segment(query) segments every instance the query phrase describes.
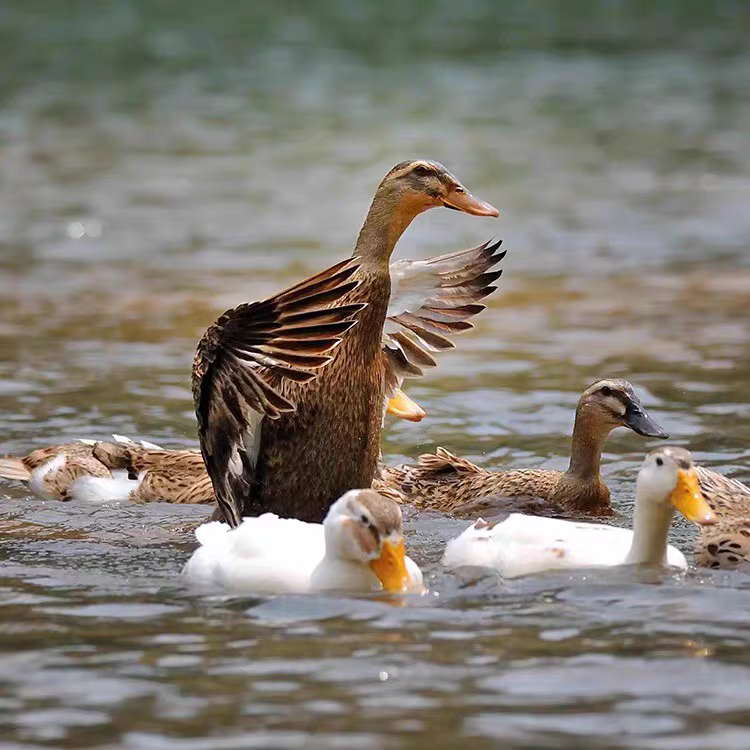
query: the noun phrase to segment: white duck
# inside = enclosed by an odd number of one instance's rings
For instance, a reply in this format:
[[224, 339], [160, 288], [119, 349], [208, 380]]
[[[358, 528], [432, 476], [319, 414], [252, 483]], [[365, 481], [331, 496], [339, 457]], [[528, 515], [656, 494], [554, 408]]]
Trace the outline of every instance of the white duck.
[[271, 514], [245, 518], [239, 527], [231, 529], [227, 524], [215, 521], [200, 526], [195, 533], [200, 545], [184, 567], [183, 575], [196, 584], [229, 592], [276, 593], [300, 593], [328, 590], [369, 591], [424, 591], [421, 569], [404, 553], [401, 509], [396, 503], [369, 489], [349, 490], [331, 506], [323, 524], [308, 523]]
[[681, 551], [666, 543], [674, 508], [678, 509], [688, 520], [703, 525], [716, 523], [715, 515], [702, 496], [698, 479], [689, 451], [676, 447], [661, 447], [648, 454], [637, 477], [633, 531], [603, 524], [581, 523], [513, 513], [504, 521], [493, 525], [480, 519], [455, 539], [450, 541], [443, 558], [444, 565], [451, 568], [468, 565], [495, 568], [507, 579], [549, 570], [604, 567], [631, 564], [664, 564], [684, 569], [688, 566]]

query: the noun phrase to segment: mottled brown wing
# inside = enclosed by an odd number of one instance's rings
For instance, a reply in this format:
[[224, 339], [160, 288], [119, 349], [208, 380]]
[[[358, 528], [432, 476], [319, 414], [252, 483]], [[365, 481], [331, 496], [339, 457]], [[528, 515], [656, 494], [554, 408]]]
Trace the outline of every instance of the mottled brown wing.
[[488, 242], [474, 248], [421, 261], [403, 260], [390, 265], [392, 290], [383, 337], [383, 350], [386, 367], [386, 392], [389, 397], [406, 377], [419, 377], [423, 375], [423, 368], [437, 365], [432, 353], [456, 347], [450, 337], [473, 327], [469, 319], [486, 308], [478, 302], [497, 289], [492, 285], [501, 275], [503, 270], [489, 271], [506, 256], [506, 251], [499, 252], [502, 240], [492, 243]]
[[174, 495], [170, 502], [178, 504], [213, 504], [216, 500], [210, 478], [206, 475], [196, 480], [182, 491]]
[[701, 527], [701, 536], [696, 544], [696, 562], [699, 566], [730, 569], [747, 566], [750, 561], [750, 517], [735, 517], [728, 520], [719, 520], [718, 525]]
[[[750, 517], [750, 488], [739, 481], [725, 476], [714, 471], [700, 466], [696, 466], [703, 496], [720, 519], [730, 519], [738, 517]], [[705, 529], [704, 535], [710, 533], [710, 529]]]
[[277, 419], [282, 413], [294, 411], [295, 406], [278, 391], [278, 383], [285, 379], [304, 384], [314, 378], [317, 370], [331, 361], [331, 352], [354, 323], [353, 316], [363, 308], [364, 303], [329, 307], [360, 284], [351, 278], [357, 269], [356, 260], [348, 259], [266, 300], [242, 305], [226, 312], [206, 331], [197, 348], [193, 369], [193, 392], [202, 454], [222, 513], [231, 526], [239, 526], [243, 506], [250, 493], [259, 448], [261, 423], [264, 418]]

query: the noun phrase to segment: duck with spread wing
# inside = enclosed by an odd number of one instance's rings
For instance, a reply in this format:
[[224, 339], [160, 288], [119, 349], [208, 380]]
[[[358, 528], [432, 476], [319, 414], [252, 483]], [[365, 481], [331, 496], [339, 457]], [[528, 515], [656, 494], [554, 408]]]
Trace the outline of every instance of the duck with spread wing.
[[[265, 477], [256, 506], [286, 515], [319, 521], [326, 510], [318, 499], [317, 510], [306, 513], [304, 466], [324, 475], [332, 468], [340, 485], [360, 459], [352, 447], [359, 445], [368, 464], [356, 472], [369, 487], [372, 476], [368, 473], [382, 420], [378, 404], [384, 398], [389, 414], [418, 422], [426, 413], [400, 390], [404, 378], [415, 378], [436, 364], [434, 353], [455, 347], [450, 336], [473, 328], [471, 318], [486, 308], [479, 302], [493, 292], [502, 270], [492, 270], [504, 257], [500, 241], [424, 260], [402, 260], [387, 264], [395, 237], [391, 224], [405, 228], [406, 218], [439, 203], [479, 215], [496, 216], [496, 210], [476, 200], [439, 164], [407, 161], [392, 170], [380, 186], [354, 254], [369, 260], [345, 261], [321, 275], [263, 302], [244, 305], [225, 313], [200, 343], [195, 378], [200, 390], [199, 415], [210, 406], [221, 420], [202, 429], [204, 450], [210, 449], [226, 472], [229, 465], [220, 445], [222, 424], [232, 431], [234, 441], [263, 420], [263, 437], [272, 436], [267, 455], [251, 435], [241, 439], [243, 447], [252, 442], [259, 453]], [[45, 448], [37, 472], [55, 471], [54, 488], [46, 488], [44, 499], [101, 501], [112, 500], [206, 504], [215, 502], [215, 493], [200, 451], [167, 449], [115, 435], [115, 442], [84, 441]], [[334, 354], [340, 365], [318, 391], [309, 381], [332, 359], [333, 350], [364, 303], [381, 305], [384, 292], [387, 298], [386, 318], [379, 331], [371, 319], [345, 335], [360, 337]], [[0, 477], [23, 479], [30, 475], [20, 459], [9, 458], [0, 464]], [[241, 498], [253, 480], [260, 483], [252, 460], [241, 468], [237, 490]], [[303, 395], [305, 405], [300, 415], [290, 411]], [[251, 514], [254, 508], [241, 502], [241, 514]], [[283, 502], [261, 498], [273, 491]], [[205, 389], [207, 375], [211, 381], [210, 398]], [[296, 456], [313, 451], [301, 464]], [[254, 395], [259, 390], [270, 406]], [[130, 477], [112, 476], [120, 469]], [[56, 471], [62, 461], [67, 471]], [[348, 302], [338, 298], [348, 293]]]
[[[378, 187], [351, 258], [303, 284], [309, 290], [317, 288], [319, 310], [300, 316], [294, 307], [298, 286], [265, 301], [241, 306], [225, 313], [206, 333], [198, 345], [193, 370], [193, 391], [202, 453], [222, 515], [234, 527], [245, 517], [269, 513], [320, 524], [332, 503], [350, 489], [369, 487], [377, 466], [384, 405], [404, 377], [420, 374], [423, 367], [435, 364], [430, 351], [453, 347], [449, 336], [470, 326], [467, 319], [483, 309], [476, 303], [491, 292], [499, 272], [487, 270], [499, 261], [498, 242], [426, 262], [398, 265], [395, 287], [407, 290], [401, 310], [390, 305], [392, 282], [389, 260], [397, 241], [415, 217], [430, 208], [444, 206], [476, 216], [497, 217], [498, 210], [472, 196], [444, 166], [432, 161], [418, 160], [399, 163], [388, 173]], [[326, 318], [326, 305], [348, 310], [357, 324], [343, 336], [342, 321]], [[328, 279], [347, 274], [347, 291], [328, 300]], [[321, 334], [341, 336], [335, 352], [319, 353]], [[409, 412], [410, 405], [396, 402], [396, 410]], [[320, 368], [314, 378], [310, 367]], [[386, 319], [393, 328], [385, 332]]]

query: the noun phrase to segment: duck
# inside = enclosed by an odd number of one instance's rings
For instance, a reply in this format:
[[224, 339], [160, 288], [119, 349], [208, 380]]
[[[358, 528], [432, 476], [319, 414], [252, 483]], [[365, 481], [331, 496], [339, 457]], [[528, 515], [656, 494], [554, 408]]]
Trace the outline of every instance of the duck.
[[407, 502], [421, 509], [431, 509], [462, 515], [473, 515], [491, 508], [511, 506], [537, 514], [584, 515], [611, 515], [610, 492], [600, 473], [601, 452], [611, 431], [619, 427], [625, 427], [644, 437], [667, 439], [668, 435], [645, 410], [632, 385], [624, 379], [601, 379], [589, 386], [581, 395], [577, 405], [572, 436], [570, 462], [567, 470], [529, 469], [489, 471], [440, 447], [435, 453], [420, 456], [416, 465], [383, 467], [372, 487], [398, 501]]
[[730, 569], [739, 567], [750, 560], [750, 487], [735, 479], [726, 477], [715, 471], [699, 466], [697, 470], [702, 492], [707, 502], [717, 516], [717, 522], [714, 526], [702, 528], [700, 536], [696, 543], [696, 564], [703, 567]]
[[199, 450], [169, 450], [145, 440], [136, 442], [122, 435], [114, 434], [112, 442], [82, 438], [70, 442], [46, 446], [21, 457], [7, 456], [0, 458], [0, 478], [21, 481], [38, 499], [54, 501], [78, 501], [89, 502], [128, 501], [136, 503], [163, 502], [194, 504], [213, 504], [216, 499]]
[[[419, 159], [399, 163], [388, 172], [377, 189], [351, 258], [264, 301], [245, 304], [224, 313], [199, 341], [194, 361], [192, 383], [200, 446], [222, 518], [232, 527], [240, 526], [243, 517], [267, 514], [321, 524], [331, 504], [348, 490], [371, 486], [379, 458], [384, 403], [402, 379], [435, 362], [429, 351], [452, 347], [450, 334], [466, 329], [466, 319], [479, 311], [475, 306], [499, 274], [489, 272], [461, 273], [461, 256], [447, 255], [432, 265], [417, 262], [401, 266], [397, 284], [405, 293], [393, 300], [390, 258], [398, 240], [417, 215], [435, 207], [445, 207], [479, 217], [498, 217], [498, 209], [472, 196], [456, 177], [438, 162]], [[331, 279], [339, 279], [348, 290], [335, 295], [335, 304], [350, 313], [346, 335], [328, 315]], [[310, 293], [320, 309], [299, 313], [299, 294]], [[442, 301], [431, 298], [437, 276], [438, 283], [449, 287], [451, 299]], [[328, 332], [341, 336], [335, 344], [319, 346], [320, 337]], [[489, 246], [464, 252], [486, 258]], [[452, 267], [441, 279], [440, 264]], [[312, 377], [311, 368], [318, 368], [317, 377]]]
[[120, 500], [141, 504], [155, 502], [167, 502], [177, 504], [213, 504], [216, 499], [199, 450], [191, 449], [165, 449], [155, 444], [145, 441], [136, 442], [122, 435], [114, 435], [114, 442], [102, 441], [94, 443], [92, 452], [95, 459], [113, 472], [126, 472], [126, 477], [109, 477], [83, 476], [76, 478], [69, 490], [70, 497], [75, 500], [86, 501], [111, 501]]
[[293, 594], [333, 590], [355, 592], [381, 591], [392, 592], [420, 592], [424, 590], [422, 573], [417, 565], [405, 554], [401, 511], [398, 504], [369, 489], [349, 490], [331, 506], [322, 524], [309, 523], [268, 513], [243, 519], [240, 526], [233, 528], [224, 522], [214, 521], [201, 525], [195, 532], [199, 545], [183, 568], [182, 575], [190, 583], [203, 589], [230, 593]]
[[43, 500], [58, 501], [68, 501], [73, 499], [70, 489], [74, 481], [82, 477], [113, 479], [113, 473], [93, 455], [93, 447], [97, 441], [83, 439], [39, 448], [22, 457], [8, 456], [0, 457], [0, 477], [21, 482], [35, 495]]
[[653, 450], [647, 455], [637, 476], [633, 529], [629, 530], [604, 524], [576, 522], [514, 513], [495, 525], [479, 519], [447, 545], [442, 562], [448, 569], [469, 565], [496, 569], [504, 578], [514, 578], [551, 570], [609, 567], [613, 566], [643, 564], [670, 566], [685, 570], [688, 564], [683, 553], [666, 541], [675, 508], [691, 522], [703, 525], [715, 525], [716, 517], [701, 493], [699, 479], [689, 451], [681, 447], [665, 446]]

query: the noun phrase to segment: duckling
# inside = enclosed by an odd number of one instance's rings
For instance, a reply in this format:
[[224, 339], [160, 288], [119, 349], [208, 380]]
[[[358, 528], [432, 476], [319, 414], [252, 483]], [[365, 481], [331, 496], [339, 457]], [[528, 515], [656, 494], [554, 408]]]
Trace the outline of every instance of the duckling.
[[452, 568], [468, 565], [495, 568], [503, 577], [510, 578], [557, 569], [591, 568], [635, 564], [670, 565], [684, 570], [688, 566], [685, 557], [679, 550], [666, 543], [674, 509], [678, 510], [690, 521], [703, 525], [715, 524], [717, 518], [702, 496], [698, 477], [689, 452], [683, 448], [667, 446], [651, 451], [647, 456], [637, 477], [633, 529], [629, 530], [602, 524], [582, 523], [512, 513], [505, 521], [492, 525], [480, 519], [447, 545], [443, 560], [445, 566]]
[[303, 593], [327, 590], [366, 591], [381, 590], [396, 592], [423, 590], [423, 578], [419, 567], [405, 555], [401, 511], [398, 505], [370, 489], [349, 490], [331, 506], [322, 524], [313, 524], [269, 514], [244, 519], [240, 526], [233, 529], [225, 523], [213, 521], [198, 527], [196, 535], [200, 545], [183, 568], [183, 577], [202, 587], [237, 593]]
[[37, 449], [22, 457], [7, 456], [0, 458], [0, 477], [20, 481], [26, 485], [38, 497], [45, 500], [67, 501], [72, 499], [69, 491], [73, 482], [81, 477], [113, 478], [112, 472], [93, 455], [94, 440], [78, 440]]
[[[270, 513], [320, 524], [332, 503], [347, 490], [371, 485], [379, 456], [383, 403], [411, 366], [432, 365], [428, 349], [453, 346], [446, 334], [464, 329], [465, 318], [477, 312], [473, 305], [497, 274], [461, 275], [460, 270], [453, 271], [455, 304], [440, 304], [421, 294], [409, 299], [400, 311], [390, 309], [391, 279], [389, 260], [398, 239], [418, 214], [440, 205], [476, 216], [495, 217], [500, 213], [492, 206], [473, 197], [445, 167], [433, 161], [415, 160], [397, 164], [380, 183], [356, 243], [353, 259], [279, 294], [271, 300], [241, 306], [225, 313], [199, 342], [193, 369], [193, 392], [202, 454], [223, 516], [231, 526], [239, 526], [244, 516]], [[333, 324], [326, 316], [325, 306], [329, 301], [326, 273], [335, 276], [349, 271], [347, 292], [336, 296], [336, 304], [349, 307], [358, 324], [344, 336], [334, 354], [329, 346], [322, 352], [327, 365], [311, 383], [308, 369], [322, 364], [321, 352], [309, 353], [321, 333], [302, 327], [313, 323], [324, 332]], [[295, 306], [300, 287], [319, 290], [320, 310], [311, 317], [299, 318]], [[387, 319], [402, 330], [391, 334], [383, 329]], [[394, 345], [390, 353], [383, 354], [384, 334]], [[290, 326], [286, 333], [278, 330], [281, 323]], [[422, 263], [411, 268], [428, 271]], [[446, 256], [444, 262], [459, 262]]]
[[441, 448], [435, 453], [420, 456], [418, 464], [383, 468], [381, 476], [373, 484], [374, 488], [392, 498], [413, 504], [417, 507], [472, 515], [480, 509], [507, 504], [508, 499], [517, 501], [531, 512], [544, 514], [552, 510], [566, 514], [611, 514], [609, 489], [600, 474], [601, 451], [611, 431], [622, 425], [642, 436], [664, 439], [669, 436], [646, 412], [629, 382], [621, 379], [604, 379], [596, 382], [584, 391], [578, 403], [572, 437], [570, 462], [567, 471], [535, 469], [488, 471]]
[[718, 521], [714, 527], [702, 528], [701, 535], [696, 544], [696, 561], [698, 565], [713, 568], [735, 568], [750, 561], [750, 488], [737, 480], [725, 477], [719, 473], [701, 467], [697, 467], [702, 492], [709, 505], [716, 514]]

